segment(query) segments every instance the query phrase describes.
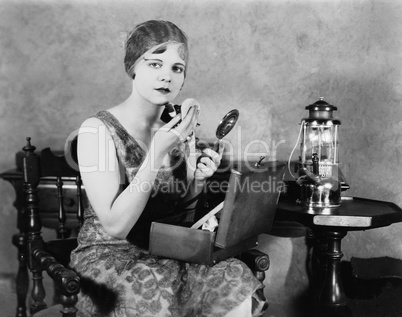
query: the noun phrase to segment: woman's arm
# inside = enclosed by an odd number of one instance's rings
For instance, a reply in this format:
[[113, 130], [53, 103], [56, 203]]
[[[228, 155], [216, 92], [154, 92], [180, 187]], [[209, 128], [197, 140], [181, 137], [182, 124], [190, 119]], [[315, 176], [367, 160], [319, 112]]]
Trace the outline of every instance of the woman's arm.
[[118, 162], [115, 145], [105, 125], [99, 119], [91, 118], [84, 122], [80, 129], [78, 140], [78, 159], [83, 182], [88, 198], [106, 232], [112, 236], [121, 239], [125, 238], [140, 216], [149, 198], [150, 190], [138, 190], [146, 188], [146, 184], [152, 185], [155, 179], [160, 164], [156, 161], [154, 163], [155, 169], [151, 168], [150, 159], [150, 152], [146, 155], [145, 159], [136, 175], [136, 183], [131, 184], [123, 190], [124, 172], [123, 168]]
[[124, 239], [135, 224], [142, 213], [148, 201], [157, 174], [167, 153], [180, 141], [181, 135], [188, 135], [190, 129], [195, 121], [191, 118], [183, 120], [177, 127], [173, 128], [181, 119], [178, 115], [156, 133], [144, 160], [131, 183], [123, 191], [124, 171], [123, 167], [119, 164], [114, 143], [103, 122], [95, 118], [91, 118], [85, 121], [81, 127], [78, 138], [78, 159], [83, 182], [88, 198], [106, 232], [115, 238]]

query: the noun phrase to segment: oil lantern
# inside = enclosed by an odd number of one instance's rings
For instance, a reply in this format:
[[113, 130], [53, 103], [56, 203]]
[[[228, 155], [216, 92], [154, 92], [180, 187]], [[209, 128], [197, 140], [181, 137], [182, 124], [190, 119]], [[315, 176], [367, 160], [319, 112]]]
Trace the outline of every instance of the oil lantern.
[[309, 112], [309, 116], [301, 120], [301, 138], [298, 177], [297, 182], [301, 187], [301, 192], [300, 199], [302, 204], [311, 207], [338, 207], [341, 203], [341, 185], [338, 177], [339, 171], [339, 151], [338, 132], [340, 121], [333, 118], [333, 112], [338, 108], [329, 104], [321, 97], [317, 102], [305, 107]]

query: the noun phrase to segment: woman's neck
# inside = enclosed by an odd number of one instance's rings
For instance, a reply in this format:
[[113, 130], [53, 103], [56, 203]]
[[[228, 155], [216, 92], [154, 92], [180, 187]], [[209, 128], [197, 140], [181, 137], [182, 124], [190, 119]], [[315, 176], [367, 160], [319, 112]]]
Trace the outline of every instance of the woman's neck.
[[109, 110], [119, 121], [128, 132], [130, 134], [137, 139], [139, 139], [144, 142], [148, 142], [152, 134], [152, 131], [161, 127], [163, 123], [160, 118], [164, 108], [163, 106], [157, 105], [150, 103], [137, 94], [132, 93], [125, 101]]

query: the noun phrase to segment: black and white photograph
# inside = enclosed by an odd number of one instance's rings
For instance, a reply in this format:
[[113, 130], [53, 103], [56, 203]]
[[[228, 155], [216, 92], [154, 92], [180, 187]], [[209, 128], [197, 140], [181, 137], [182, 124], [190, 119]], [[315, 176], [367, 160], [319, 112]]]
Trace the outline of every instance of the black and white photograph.
[[9, 317], [376, 317], [402, 317], [402, 0], [0, 0], [0, 316]]

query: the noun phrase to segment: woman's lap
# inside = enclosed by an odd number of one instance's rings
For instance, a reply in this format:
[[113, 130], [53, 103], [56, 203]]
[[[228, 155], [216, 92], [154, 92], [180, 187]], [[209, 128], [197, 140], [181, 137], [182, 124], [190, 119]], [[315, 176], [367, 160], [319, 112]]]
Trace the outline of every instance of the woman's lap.
[[205, 265], [185, 263], [169, 259], [160, 259], [144, 254], [140, 256], [133, 256], [111, 254], [107, 257], [101, 257], [87, 266], [82, 262], [76, 268], [82, 277], [82, 290], [78, 306], [83, 316], [96, 316], [96, 312], [101, 316], [164, 316], [165, 312], [169, 313], [165, 316], [223, 316], [253, 294], [261, 285], [244, 263], [236, 259], [228, 259], [210, 267]]

